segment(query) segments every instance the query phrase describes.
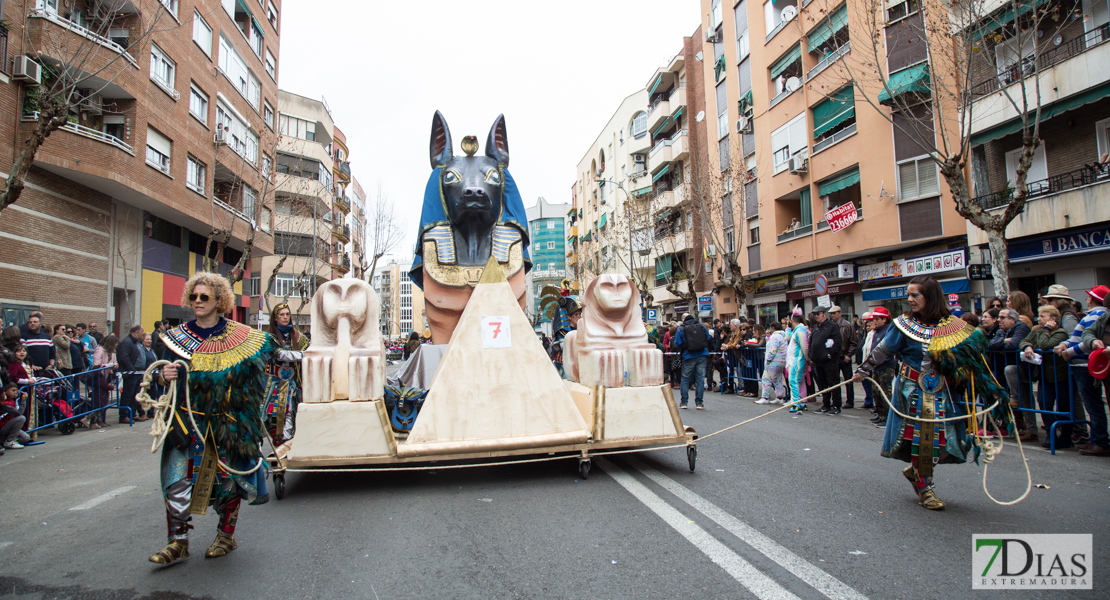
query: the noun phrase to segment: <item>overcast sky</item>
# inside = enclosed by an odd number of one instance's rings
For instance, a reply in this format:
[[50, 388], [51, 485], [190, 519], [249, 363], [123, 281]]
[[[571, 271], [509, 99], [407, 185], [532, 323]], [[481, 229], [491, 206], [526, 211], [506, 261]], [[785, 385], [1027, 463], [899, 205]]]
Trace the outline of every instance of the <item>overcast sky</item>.
[[351, 153], [352, 172], [370, 195], [380, 181], [389, 197], [401, 208], [410, 232], [400, 253], [412, 253], [423, 190], [430, 174], [429, 139], [433, 112], [440, 109], [450, 127], [456, 155], [464, 135], [477, 135], [483, 154], [489, 129], [498, 114], [506, 114], [511, 171], [529, 207], [542, 195], [550, 202], [568, 202], [577, 164], [623, 99], [644, 85], [654, 71], [682, 49], [682, 38], [693, 34], [700, 21], [698, 0], [565, 0], [560, 2], [463, 0], [414, 3], [378, 0], [286, 0], [283, 5], [279, 74], [280, 88], [308, 97], [326, 97], [336, 125], [346, 134]]

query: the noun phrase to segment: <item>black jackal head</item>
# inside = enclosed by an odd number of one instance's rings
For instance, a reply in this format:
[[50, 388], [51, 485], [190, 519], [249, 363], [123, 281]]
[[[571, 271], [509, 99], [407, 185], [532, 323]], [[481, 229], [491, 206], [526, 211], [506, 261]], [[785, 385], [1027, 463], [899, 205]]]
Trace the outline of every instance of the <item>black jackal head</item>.
[[430, 143], [430, 159], [432, 168], [441, 168], [440, 180], [452, 224], [458, 229], [471, 232], [489, 234], [502, 212], [502, 190], [509, 157], [505, 122], [503, 114], [496, 118], [488, 136], [484, 156], [475, 156], [477, 141], [470, 137], [463, 139], [463, 146], [466, 156], [454, 157], [450, 130], [440, 111], [436, 111], [433, 120]]

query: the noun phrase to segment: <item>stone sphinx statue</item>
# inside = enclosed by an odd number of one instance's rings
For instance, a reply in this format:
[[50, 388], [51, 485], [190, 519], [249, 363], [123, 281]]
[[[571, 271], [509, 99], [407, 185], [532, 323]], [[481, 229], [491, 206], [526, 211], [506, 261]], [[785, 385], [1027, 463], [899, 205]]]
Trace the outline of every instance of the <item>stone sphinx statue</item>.
[[382, 398], [384, 393], [385, 357], [382, 337], [378, 327], [380, 315], [380, 303], [377, 294], [367, 282], [357, 279], [345, 278], [327, 282], [321, 286], [311, 300], [311, 342], [304, 354], [303, 369], [304, 402], [320, 403], [336, 400], [368, 401]]
[[640, 313], [640, 293], [624, 274], [603, 274], [589, 283], [583, 297], [583, 314], [576, 329], [567, 335], [564, 344], [564, 369], [568, 378], [587, 386], [624, 387], [656, 386], [663, 383], [663, 353], [649, 342], [647, 332]]

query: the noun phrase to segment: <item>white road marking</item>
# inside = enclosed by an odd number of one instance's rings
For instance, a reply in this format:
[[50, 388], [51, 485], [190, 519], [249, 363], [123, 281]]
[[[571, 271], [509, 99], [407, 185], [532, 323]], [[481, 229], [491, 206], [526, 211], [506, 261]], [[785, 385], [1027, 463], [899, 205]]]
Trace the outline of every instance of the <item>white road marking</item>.
[[6, 548], [14, 544], [14, 542], [8, 541], [4, 542], [0, 542], [0, 549]]
[[650, 479], [688, 504], [746, 543], [832, 600], [868, 600], [866, 596], [817, 567], [702, 497], [635, 458], [630, 457], [625, 459], [634, 467]]
[[619, 484], [685, 538], [699, 550], [758, 598], [768, 600], [800, 600], [797, 596], [784, 588], [712, 536], [622, 469], [606, 459], [598, 459], [598, 465]]
[[92, 508], [115, 497], [123, 494], [136, 488], [136, 486], [125, 486], [112, 491], [70, 508], [71, 511], [82, 510], [87, 510]]

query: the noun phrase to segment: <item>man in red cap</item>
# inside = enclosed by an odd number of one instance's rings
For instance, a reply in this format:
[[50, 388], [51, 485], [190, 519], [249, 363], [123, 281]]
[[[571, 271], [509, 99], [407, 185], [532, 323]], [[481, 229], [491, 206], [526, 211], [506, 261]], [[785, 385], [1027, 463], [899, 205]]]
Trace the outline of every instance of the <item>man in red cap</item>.
[[[885, 428], [888, 411], [888, 405], [882, 394], [885, 393], [887, 398], [893, 397], [893, 383], [896, 373], [896, 362], [892, 355], [886, 362], [877, 366], [872, 377], [881, 389], [882, 393], [872, 387], [874, 407], [872, 422], [876, 427]], [[868, 357], [872, 348], [877, 346], [889, 333], [891, 324], [891, 314], [887, 308], [880, 306], [871, 310], [871, 320], [870, 345], [865, 349], [864, 360]], [[871, 382], [864, 382], [866, 386]]]
[[[1098, 285], [1087, 291], [1087, 314], [1077, 325], [1069, 339], [1055, 348], [1054, 352], [1071, 360], [1072, 371], [1091, 425], [1088, 442], [1084, 444], [1082, 439], [1077, 439], [1080, 455], [1110, 456], [1110, 436], [1108, 436], [1107, 417], [1102, 398], [1102, 388], [1106, 387], [1110, 396], [1110, 380], [1098, 380], [1089, 373], [1087, 366], [1087, 355], [1095, 351], [1105, 351], [1104, 335], [1107, 328], [1108, 309], [1104, 306], [1110, 294], [1110, 287]], [[1084, 420], [1084, 416], [1080, 414], [1079, 405], [1075, 404], [1076, 420]]]

